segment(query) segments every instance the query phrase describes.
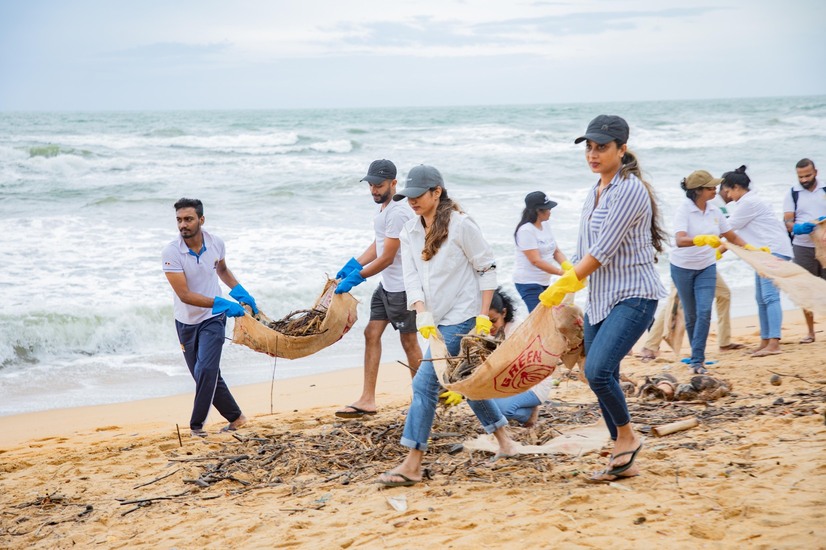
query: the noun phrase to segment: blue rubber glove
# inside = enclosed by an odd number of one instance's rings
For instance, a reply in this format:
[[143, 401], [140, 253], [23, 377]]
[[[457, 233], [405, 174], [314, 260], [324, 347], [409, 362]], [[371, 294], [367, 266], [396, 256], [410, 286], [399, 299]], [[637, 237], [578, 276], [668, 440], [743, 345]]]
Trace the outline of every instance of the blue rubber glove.
[[336, 295], [349, 292], [354, 287], [366, 281], [366, 279], [360, 275], [360, 269], [354, 269], [339, 282], [335, 290]]
[[825, 220], [826, 220], [826, 216], [822, 216], [817, 219], [817, 222], [821, 222]]
[[338, 272], [335, 278], [340, 280], [345, 278], [349, 273], [355, 270], [360, 271], [363, 267], [353, 256]]
[[258, 311], [255, 300], [246, 290], [243, 286], [239, 284], [230, 290], [229, 295], [237, 301], [242, 304], [246, 304], [250, 306], [254, 314], [258, 314]]
[[246, 310], [239, 304], [228, 300], [217, 295], [214, 299], [214, 303], [212, 309], [212, 314], [218, 314], [225, 313], [230, 317], [241, 317], [246, 314]]
[[802, 235], [809, 234], [815, 229], [815, 224], [809, 222], [800, 223], [794, 224], [792, 231], [794, 235]]

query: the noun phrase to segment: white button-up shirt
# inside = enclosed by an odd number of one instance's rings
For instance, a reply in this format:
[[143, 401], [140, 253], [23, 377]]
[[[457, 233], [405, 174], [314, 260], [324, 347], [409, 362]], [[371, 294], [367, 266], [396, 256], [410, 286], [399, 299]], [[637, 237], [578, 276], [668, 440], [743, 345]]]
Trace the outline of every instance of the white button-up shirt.
[[754, 191], [749, 191], [738, 200], [731, 203], [729, 222], [731, 226], [743, 240], [752, 245], [758, 247], [767, 246], [772, 252], [789, 257], [793, 255], [791, 243], [785, 225], [766, 202], [759, 199]]
[[436, 254], [428, 261], [423, 260], [422, 253], [425, 242], [425, 230], [419, 215], [406, 223], [400, 235], [403, 271], [408, 308], [412, 310], [415, 302], [422, 301], [427, 311], [431, 312], [437, 325], [455, 325], [481, 314], [481, 290], [495, 290], [497, 286], [494, 255], [477, 224], [465, 214], [453, 211], [449, 222], [448, 235]]
[[[692, 238], [698, 235], [712, 235], [719, 236], [731, 230], [729, 222], [718, 207], [709, 202], [706, 203], [705, 211], [701, 211], [693, 200], [686, 198], [680, 205], [675, 213], [673, 229], [675, 234], [682, 231]], [[687, 247], [676, 247], [670, 251], [670, 263], [683, 269], [702, 270], [716, 263], [716, 255], [714, 249], [708, 246], [691, 246]]]

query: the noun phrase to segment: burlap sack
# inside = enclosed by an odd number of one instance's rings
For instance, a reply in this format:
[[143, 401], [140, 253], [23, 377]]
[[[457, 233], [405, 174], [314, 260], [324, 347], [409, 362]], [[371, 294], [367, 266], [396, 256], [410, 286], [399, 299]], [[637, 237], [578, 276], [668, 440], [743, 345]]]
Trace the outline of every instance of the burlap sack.
[[759, 251], [750, 251], [733, 244], [727, 243], [727, 248], [754, 268], [760, 276], [768, 278], [782, 291], [788, 295], [796, 305], [821, 315], [826, 315], [826, 280], [811, 274], [803, 268], [791, 261], [785, 261], [765, 252]]
[[824, 269], [826, 269], [826, 220], [818, 222], [817, 226], [812, 233], [811, 237], [815, 245], [815, 252], [816, 258]]
[[470, 399], [474, 400], [506, 397], [524, 392], [551, 375], [561, 361], [570, 368], [579, 360], [583, 352], [583, 318], [581, 309], [571, 304], [564, 304], [550, 308], [539, 305], [517, 329], [468, 377], [455, 383], [450, 383], [446, 375], [448, 356], [444, 341], [440, 335], [430, 337], [429, 342], [434, 368], [441, 383], [445, 388], [458, 392]]
[[[357, 301], [350, 293], [334, 294], [337, 281], [328, 279], [323, 290], [314, 303], [313, 308], [326, 311], [319, 334], [305, 336], [288, 336], [270, 328], [249, 314], [235, 319], [232, 341], [268, 355], [290, 359], [294, 359], [310, 355], [333, 344], [344, 336], [357, 320]], [[259, 309], [259, 317], [266, 322], [272, 321]]]

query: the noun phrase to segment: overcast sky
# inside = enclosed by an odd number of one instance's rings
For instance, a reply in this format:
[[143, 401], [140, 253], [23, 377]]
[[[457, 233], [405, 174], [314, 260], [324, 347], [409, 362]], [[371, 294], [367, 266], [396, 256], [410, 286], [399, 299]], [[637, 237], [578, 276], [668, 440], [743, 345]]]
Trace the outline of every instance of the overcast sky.
[[125, 2], [105, 0], [0, 0], [0, 110], [64, 110], [347, 107], [548, 103], [826, 94], [826, 3], [822, 0], [702, 0], [690, 3], [683, 0], [581, 1], [438, 0], [434, 1], [312, 0], [281, 1], [155, 0]]

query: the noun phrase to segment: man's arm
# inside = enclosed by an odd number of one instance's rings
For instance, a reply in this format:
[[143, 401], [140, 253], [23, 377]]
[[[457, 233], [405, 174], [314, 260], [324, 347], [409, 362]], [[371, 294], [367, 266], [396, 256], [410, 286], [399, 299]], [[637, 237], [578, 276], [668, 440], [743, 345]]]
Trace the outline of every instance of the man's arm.
[[[360, 265], [365, 266], [370, 263], [377, 259], [377, 252], [375, 239], [366, 250], [358, 257], [356, 259]], [[367, 278], [367, 275], [363, 275], [363, 277]]]
[[164, 272], [167, 278], [174, 291], [181, 301], [189, 305], [206, 308], [212, 308], [214, 303], [214, 298], [205, 296], [189, 290], [185, 274], [182, 272]]
[[784, 222], [786, 226], [788, 232], [791, 232], [793, 228], [795, 220], [795, 212], [784, 212]]
[[365, 266], [360, 273], [365, 279], [382, 271], [392, 264], [400, 247], [400, 239], [388, 237], [384, 239], [384, 248], [381, 256], [376, 257], [376, 252], [375, 241], [373, 244], [373, 251], [374, 259], [367, 264], [361, 262], [361, 257], [358, 261]]
[[225, 259], [220, 259], [216, 267], [217, 274], [221, 280], [228, 288], [232, 289], [238, 285], [239, 283], [235, 277], [226, 264]]

